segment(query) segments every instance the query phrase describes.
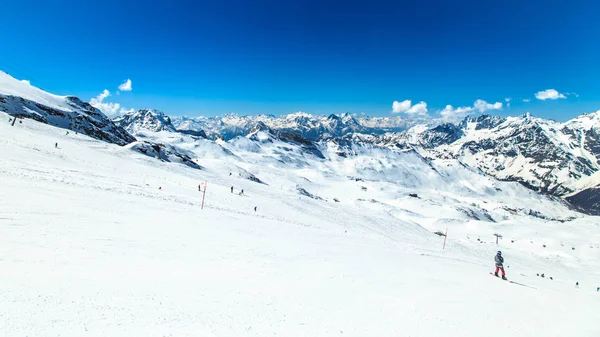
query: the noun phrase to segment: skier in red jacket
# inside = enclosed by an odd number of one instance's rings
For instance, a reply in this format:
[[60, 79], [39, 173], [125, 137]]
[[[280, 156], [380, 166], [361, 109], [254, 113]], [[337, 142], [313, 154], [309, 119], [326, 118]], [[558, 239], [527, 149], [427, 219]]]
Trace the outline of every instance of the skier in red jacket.
[[498, 251], [495, 257], [495, 263], [496, 267], [494, 275], [497, 277], [499, 276], [498, 273], [499, 269], [502, 273], [502, 279], [506, 280], [505, 271], [503, 267], [504, 257], [503, 259], [501, 251]]

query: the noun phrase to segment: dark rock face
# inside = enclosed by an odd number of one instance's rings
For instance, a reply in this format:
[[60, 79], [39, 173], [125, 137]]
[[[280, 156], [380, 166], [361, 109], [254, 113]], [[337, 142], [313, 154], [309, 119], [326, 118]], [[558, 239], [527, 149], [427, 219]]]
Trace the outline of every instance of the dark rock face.
[[430, 148], [434, 148], [441, 145], [446, 144], [450, 144], [461, 138], [464, 134], [463, 130], [457, 126], [449, 123], [440, 125], [428, 131], [423, 134], [422, 143], [425, 147]]
[[183, 134], [191, 136], [201, 138], [205, 138], [206, 140], [207, 136], [206, 133], [202, 130], [177, 130], [177, 132]]
[[163, 144], [156, 143], [145, 141], [139, 142], [130, 145], [132, 150], [136, 151], [145, 155], [167, 162], [178, 162], [192, 168], [197, 169], [202, 169], [202, 167], [193, 160], [190, 155], [181, 150], [171, 146]]
[[576, 206], [583, 211], [593, 215], [600, 215], [600, 186], [596, 186], [598, 187], [589, 188], [581, 191], [576, 194], [566, 198], [567, 201]]
[[115, 124], [99, 110], [93, 107], [88, 103], [81, 101], [79, 98], [70, 96], [65, 98], [67, 104], [69, 105], [70, 109], [60, 109], [49, 107], [43, 104], [25, 99], [20, 97], [0, 94], [0, 108], [12, 116], [24, 118], [30, 118], [43, 123], [85, 134], [93, 138], [107, 142], [117, 144], [123, 146], [137, 140], [125, 130]]
[[[325, 158], [324, 156], [315, 143], [305, 138], [298, 134], [284, 131], [273, 130], [260, 121], [251, 130], [250, 134], [248, 136], [249, 139], [257, 142], [268, 142], [272, 143], [274, 139], [276, 139], [288, 143], [298, 145], [303, 152], [313, 155], [321, 159]], [[259, 132], [263, 132], [269, 136], [268, 138], [262, 139], [256, 134]]]

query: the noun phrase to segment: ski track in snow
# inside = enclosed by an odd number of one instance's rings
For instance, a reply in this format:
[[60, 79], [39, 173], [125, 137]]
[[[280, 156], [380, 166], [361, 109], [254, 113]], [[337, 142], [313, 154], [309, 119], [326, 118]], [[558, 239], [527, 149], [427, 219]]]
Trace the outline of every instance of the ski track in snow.
[[[297, 171], [273, 161], [264, 162], [261, 154], [247, 155], [231, 147], [236, 156], [199, 157], [203, 170], [194, 170], [181, 164], [164, 162], [80, 135], [65, 136], [65, 131], [27, 120], [17, 126], [0, 122], [0, 336], [472, 336], [599, 336], [600, 287], [600, 230], [597, 217], [580, 216], [564, 223], [515, 214], [502, 219], [504, 205], [540, 210], [555, 217], [574, 215], [562, 206], [528, 192], [516, 184], [470, 180], [479, 173], [447, 167], [444, 190], [428, 182], [416, 161], [402, 164], [414, 181], [403, 186], [384, 179], [385, 169], [377, 173], [367, 169], [374, 179], [362, 182], [350, 181], [344, 176], [361, 174], [360, 162], [318, 163], [322, 170], [303, 167]], [[518, 285], [494, 280], [487, 275], [494, 268], [493, 257], [498, 248], [504, 251], [507, 277]], [[467, 217], [455, 208], [490, 211], [497, 223]], [[268, 187], [228, 173], [238, 165], [266, 181]], [[201, 195], [196, 186], [208, 180], [205, 209], [201, 210]], [[298, 195], [296, 184], [328, 201]], [[443, 238], [431, 232], [447, 228], [449, 237], [442, 251]], [[494, 242], [493, 233], [499, 231], [505, 236], [498, 247]], [[229, 192], [232, 184], [237, 191], [243, 187], [246, 197]], [[419, 198], [406, 197], [409, 191], [418, 191]], [[9, 118], [0, 112], [0, 120]]]

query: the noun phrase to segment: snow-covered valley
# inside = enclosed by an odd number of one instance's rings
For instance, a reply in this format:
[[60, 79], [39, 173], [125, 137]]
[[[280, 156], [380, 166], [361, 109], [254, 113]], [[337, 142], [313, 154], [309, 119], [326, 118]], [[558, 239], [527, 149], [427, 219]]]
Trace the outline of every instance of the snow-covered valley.
[[[259, 130], [250, 136], [219, 143], [166, 132], [152, 133], [153, 140], [173, 144], [197, 155], [199, 170], [177, 162], [161, 161], [138, 152], [26, 119], [14, 126], [0, 122], [0, 187], [0, 266], [4, 280], [0, 285], [0, 334], [4, 336], [343, 336], [428, 336], [442, 334], [449, 336], [598, 336], [600, 236], [598, 218], [586, 216], [512, 182], [501, 182], [451, 161], [427, 161], [415, 153], [371, 153], [382, 149], [354, 148], [355, 156], [339, 156], [340, 148], [319, 149], [325, 160]], [[489, 276], [497, 249], [504, 251], [510, 283]], [[198, 184], [208, 182], [204, 210]], [[442, 237], [432, 233], [449, 229], [445, 250]], [[504, 236], [496, 246], [494, 232]], [[316, 197], [303, 196], [299, 188]], [[0, 112], [0, 121], [11, 117]], [[247, 179], [252, 175], [265, 183]]]

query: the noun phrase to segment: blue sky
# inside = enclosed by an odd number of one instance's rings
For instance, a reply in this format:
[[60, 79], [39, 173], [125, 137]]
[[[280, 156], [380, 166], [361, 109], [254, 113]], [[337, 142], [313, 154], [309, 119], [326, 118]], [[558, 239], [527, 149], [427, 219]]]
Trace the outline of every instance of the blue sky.
[[[76, 95], [87, 101], [107, 90], [112, 94], [102, 100], [102, 104], [117, 103], [123, 108], [158, 108], [172, 115], [212, 115], [234, 112], [242, 114], [307, 112], [317, 114], [363, 112], [375, 116], [392, 115], [393, 101], [397, 113], [406, 115], [423, 113], [425, 101], [428, 115], [435, 117], [449, 104], [446, 115], [482, 112], [515, 115], [528, 111], [538, 116], [563, 120], [600, 109], [600, 26], [597, 22], [600, 6], [594, 1], [376, 1], [296, 1], [262, 0], [185, 1], [155, 2], [106, 0], [101, 2], [9, 0], [3, 3], [2, 35], [0, 69], [53, 93]], [[117, 86], [130, 78], [133, 90], [118, 92]], [[535, 94], [548, 89], [557, 90], [539, 97], [560, 97], [555, 99], [536, 100]]]

